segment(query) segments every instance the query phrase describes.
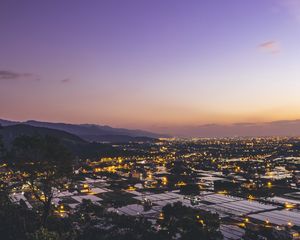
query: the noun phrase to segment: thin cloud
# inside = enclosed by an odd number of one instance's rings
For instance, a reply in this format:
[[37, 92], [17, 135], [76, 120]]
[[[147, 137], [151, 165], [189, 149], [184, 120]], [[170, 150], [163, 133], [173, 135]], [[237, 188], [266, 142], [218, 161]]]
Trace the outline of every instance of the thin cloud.
[[5, 80], [10, 81], [26, 79], [31, 80], [35, 80], [39, 81], [40, 80], [38, 76], [34, 74], [30, 73], [19, 73], [14, 71], [6, 70], [0, 70], [0, 80]]
[[64, 78], [66, 79], [62, 79], [61, 82], [62, 83], [69, 83], [73, 80], [69, 78]]
[[276, 41], [266, 41], [268, 42], [264, 42], [258, 45], [258, 48], [262, 51], [269, 53], [276, 54], [274, 53], [279, 53], [281, 50], [278, 42]]

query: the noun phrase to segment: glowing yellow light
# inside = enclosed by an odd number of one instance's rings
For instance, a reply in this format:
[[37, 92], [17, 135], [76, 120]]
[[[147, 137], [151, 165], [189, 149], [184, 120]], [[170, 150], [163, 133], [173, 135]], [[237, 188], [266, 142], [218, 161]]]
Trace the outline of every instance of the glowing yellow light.
[[240, 167], [238, 167], [240, 166], [236, 167], [235, 172], [239, 172], [240, 171]]
[[186, 186], [186, 183], [182, 181], [180, 181], [175, 185], [181, 187], [182, 186]]
[[63, 205], [60, 205], [58, 210], [56, 212], [60, 214], [61, 215], [63, 213], [65, 213], [65, 210]]
[[290, 208], [294, 208], [295, 206], [296, 205], [286, 202], [285, 204], [285, 208], [290, 209]]
[[218, 191], [219, 194], [224, 194], [224, 195], [228, 193], [226, 190], [222, 190], [224, 191]]
[[204, 225], [204, 221], [202, 220], [197, 221], [202, 224], [203, 225]]
[[41, 195], [40, 198], [42, 201], [45, 201], [46, 197], [45, 199], [45, 195]]
[[166, 177], [162, 177], [162, 183], [163, 185], [167, 185], [168, 181]]
[[269, 224], [270, 223], [268, 219], [266, 219], [265, 222], [267, 224]]
[[79, 192], [83, 193], [87, 193], [91, 190], [87, 189], [83, 189]]
[[254, 200], [256, 198], [254, 196], [250, 195], [248, 197], [249, 200]]
[[113, 173], [117, 172], [116, 171], [116, 167], [114, 166], [110, 166], [106, 168], [107, 171]]
[[245, 223], [240, 223], [237, 225], [244, 228], [246, 226]]
[[135, 191], [137, 189], [135, 187], [131, 186], [129, 186], [127, 190], [131, 191]]
[[299, 237], [300, 235], [297, 231], [296, 233], [294, 233], [291, 235], [295, 238]]

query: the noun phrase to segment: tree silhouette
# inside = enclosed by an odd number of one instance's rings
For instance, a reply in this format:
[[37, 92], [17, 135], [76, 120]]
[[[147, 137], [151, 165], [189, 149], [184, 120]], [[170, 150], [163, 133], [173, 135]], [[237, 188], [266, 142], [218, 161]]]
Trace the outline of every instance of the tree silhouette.
[[[3, 155], [4, 151], [4, 145], [2, 141], [2, 136], [0, 136], [0, 158], [2, 153]], [[1, 126], [0, 124], [0, 128], [1, 130]]]
[[28, 235], [29, 240], [61, 240], [62, 238], [55, 232], [48, 231], [46, 228], [41, 228], [34, 233]]
[[27, 239], [26, 234], [37, 230], [39, 223], [39, 219], [36, 213], [20, 205], [13, 204], [8, 201], [3, 201], [5, 202], [0, 201], [0, 239], [11, 240], [23, 240]]
[[168, 169], [170, 169], [170, 173], [171, 173], [168, 177], [168, 187], [170, 188], [174, 188], [179, 182], [183, 182], [187, 183], [189, 182], [193, 182], [193, 176], [191, 173], [191, 171], [187, 163], [182, 160], [176, 160], [176, 161], [168, 163], [167, 166]]
[[161, 227], [161, 235], [166, 239], [175, 239], [179, 237], [179, 239], [186, 240], [200, 239], [205, 240], [215, 240], [222, 239], [222, 235], [219, 231], [219, 224], [220, 224], [218, 215], [198, 209], [194, 209], [189, 207], [183, 206], [181, 202], [177, 202], [172, 205], [170, 204], [166, 205], [162, 210], [162, 219], [159, 219], [158, 222]]
[[83, 201], [83, 203], [78, 207], [76, 212], [71, 217], [73, 221], [74, 226], [80, 226], [78, 234], [78, 240], [146, 240], [159, 239], [151, 223], [144, 218], [140, 217], [137, 217], [121, 215], [107, 211], [101, 206], [96, 205], [89, 201]]
[[4, 202], [8, 201], [7, 183], [7, 181], [5, 179], [5, 171], [2, 171], [2, 168], [6, 168], [5, 167], [4, 163], [5, 151], [6, 153], [2, 139], [0, 135], [0, 203], [4, 203]]
[[42, 204], [42, 214], [41, 223], [44, 227], [51, 210], [51, 202], [54, 196], [55, 189], [62, 189], [63, 187], [69, 180], [72, 175], [72, 156], [60, 142], [56, 138], [48, 136], [36, 136], [32, 137], [28, 136], [22, 136], [15, 139], [13, 143], [12, 147], [7, 156], [7, 164], [14, 172], [21, 183], [20, 187], [24, 185], [28, 186], [30, 192], [34, 197], [38, 201]]

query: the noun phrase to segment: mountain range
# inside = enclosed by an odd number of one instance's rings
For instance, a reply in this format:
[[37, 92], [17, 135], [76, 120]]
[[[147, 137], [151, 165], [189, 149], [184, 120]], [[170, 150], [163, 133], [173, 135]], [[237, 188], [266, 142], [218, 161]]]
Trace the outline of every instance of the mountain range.
[[36, 127], [41, 127], [64, 131], [75, 135], [89, 142], [108, 142], [112, 143], [142, 141], [146, 141], [164, 137], [171, 137], [167, 133], [173, 134], [171, 136], [186, 137], [208, 137], [212, 138], [217, 137], [254, 137], [277, 136], [300, 136], [300, 120], [286, 120], [269, 122], [253, 123], [249, 123], [219, 124], [211, 124], [191, 126], [164, 127], [160, 127], [159, 130], [162, 134], [155, 133], [141, 130], [134, 130], [122, 128], [114, 128], [109, 126], [105, 126], [92, 124], [78, 124], [58, 123], [44, 122], [32, 120], [23, 122], [4, 120], [0, 119], [0, 125], [4, 126], [8, 126], [20, 124], [24, 124]]
[[206, 137], [211, 138], [234, 137], [259, 137], [278, 136], [282, 136], [295, 137], [300, 136], [300, 120], [280, 120], [282, 121], [262, 122], [255, 123], [255, 122], [244, 123], [222, 124], [212, 124], [189, 126], [183, 126], [172, 128], [173, 127], [163, 128], [160, 129], [161, 132], [168, 132], [176, 136], [187, 137]]
[[[15, 139], [24, 135], [29, 136], [51, 136], [57, 138], [74, 156], [85, 159], [97, 159], [100, 157], [105, 157], [136, 155], [140, 153], [136, 151], [129, 151], [119, 147], [104, 143], [92, 142], [87, 141], [73, 134], [60, 130], [53, 129], [41, 127], [37, 127], [24, 124], [13, 124], [8, 126], [0, 126], [0, 140], [4, 143], [4, 147], [8, 150], [10, 149]], [[151, 141], [156, 139], [146, 138], [147, 141]], [[129, 140], [127, 139], [121, 139], [124, 140]]]
[[16, 121], [12, 121], [0, 119], [0, 124], [4, 127], [22, 124], [23, 125], [27, 125], [35, 127], [40, 127], [49, 129], [60, 130], [77, 136], [84, 140], [91, 142], [109, 142], [114, 143], [119, 142], [140, 141], [144, 141], [151, 140], [162, 137], [166, 137], [166, 135], [158, 134], [141, 130], [133, 130], [122, 128], [114, 128], [109, 126], [105, 126], [92, 124], [76, 124], [60, 123], [44, 122], [32, 120], [21, 122]]
[[20, 136], [26, 135], [27, 136], [46, 136], [46, 135], [54, 137], [60, 139], [63, 143], [74, 144], [87, 144], [87, 142], [79, 137], [70, 133], [63, 131], [59, 130], [40, 127], [36, 127], [24, 124], [17, 124], [15, 125], [11, 125], [3, 127], [0, 128], [0, 134], [1, 138], [5, 145], [10, 145], [14, 140], [16, 138]]

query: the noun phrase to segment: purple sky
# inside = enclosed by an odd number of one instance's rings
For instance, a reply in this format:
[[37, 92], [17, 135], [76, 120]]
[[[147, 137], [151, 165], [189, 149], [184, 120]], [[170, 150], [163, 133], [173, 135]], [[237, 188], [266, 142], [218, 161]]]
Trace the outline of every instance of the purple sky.
[[253, 0], [249, 1], [233, 0], [118, 0], [97, 0], [93, 1], [63, 0], [28, 1], [0, 0], [0, 118], [19, 120], [34, 119], [39, 120], [106, 124], [119, 127], [140, 128], [163, 131], [164, 127], [173, 129], [210, 123], [225, 124], [239, 122], [258, 122], [296, 119], [300, 118], [300, 0]]

